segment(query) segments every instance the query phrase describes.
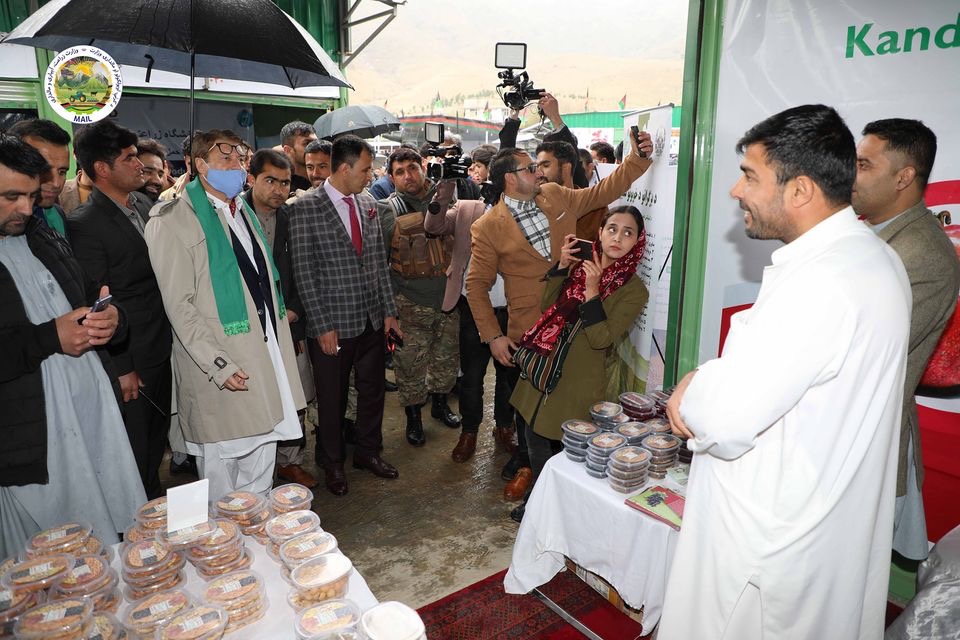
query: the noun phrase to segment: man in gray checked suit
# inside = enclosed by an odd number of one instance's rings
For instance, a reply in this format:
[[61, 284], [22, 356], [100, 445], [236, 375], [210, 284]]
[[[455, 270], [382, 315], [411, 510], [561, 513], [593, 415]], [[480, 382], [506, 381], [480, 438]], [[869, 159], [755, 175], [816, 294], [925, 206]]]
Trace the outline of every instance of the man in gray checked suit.
[[401, 337], [375, 201], [363, 192], [372, 174], [373, 149], [361, 139], [348, 134], [332, 143], [331, 175], [319, 188], [300, 197], [291, 209], [290, 238], [294, 273], [306, 316], [308, 343], [317, 391], [318, 417], [316, 459], [325, 471], [327, 489], [335, 495], [346, 495], [348, 486], [343, 467], [343, 444], [340, 426], [344, 416], [350, 372], [354, 370], [358, 399], [353, 467], [366, 469], [382, 478], [398, 478], [398, 471], [378, 455], [383, 433], [385, 331]]
[[851, 204], [875, 232], [893, 248], [902, 260], [909, 278], [912, 294], [912, 309], [900, 439], [900, 449], [893, 549], [907, 558], [921, 561], [927, 557], [928, 544], [921, 493], [922, 469], [917, 412], [914, 395], [929, 359], [956, 305], [960, 280], [960, 265], [952, 245], [933, 214], [925, 206], [923, 196], [936, 154], [936, 135], [920, 121], [896, 118], [870, 122], [863, 130], [864, 137], [857, 146], [858, 170]]

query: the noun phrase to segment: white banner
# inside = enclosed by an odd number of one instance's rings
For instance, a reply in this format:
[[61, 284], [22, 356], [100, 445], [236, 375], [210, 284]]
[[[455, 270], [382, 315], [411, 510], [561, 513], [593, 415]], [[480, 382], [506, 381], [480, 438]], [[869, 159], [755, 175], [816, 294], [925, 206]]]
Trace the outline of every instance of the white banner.
[[[632, 205], [638, 208], [643, 216], [647, 242], [644, 258], [638, 268], [638, 274], [650, 294], [649, 301], [629, 332], [629, 339], [622, 341], [618, 347], [620, 370], [613, 385], [640, 391], [660, 389], [663, 381], [669, 289], [677, 174], [677, 150], [679, 143], [679, 130], [672, 129], [673, 105], [669, 104], [651, 109], [634, 112], [623, 117], [625, 153], [629, 152], [629, 127], [635, 125], [651, 134], [654, 143], [653, 164], [647, 172], [633, 184], [626, 194], [609, 206]], [[608, 164], [597, 164], [599, 178], [607, 177], [616, 166]]]
[[615, 146], [614, 139], [614, 127], [600, 127], [596, 128], [580, 127], [570, 127], [570, 131], [577, 137], [579, 148], [589, 149], [590, 145], [596, 142], [601, 141], [609, 143], [611, 146]]

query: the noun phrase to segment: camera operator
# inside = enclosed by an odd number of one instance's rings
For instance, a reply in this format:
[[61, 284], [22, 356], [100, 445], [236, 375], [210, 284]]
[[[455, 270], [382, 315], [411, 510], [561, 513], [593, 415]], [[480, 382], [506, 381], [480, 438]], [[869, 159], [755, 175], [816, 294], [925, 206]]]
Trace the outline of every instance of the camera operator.
[[[420, 146], [420, 154], [423, 159], [423, 169], [425, 174], [429, 173], [429, 165], [437, 163], [443, 163], [444, 159], [455, 156], [460, 157], [463, 150], [455, 143], [454, 138], [447, 138], [445, 133], [444, 142], [437, 148], [446, 150], [446, 155], [441, 156], [432, 154], [436, 149], [429, 141]], [[456, 187], [456, 197], [460, 199], [475, 200], [480, 198], [480, 190], [478, 185], [466, 177], [459, 177], [455, 179]], [[462, 158], [468, 159], [469, 155]]]
[[458, 345], [459, 327], [459, 312], [455, 309], [447, 313], [441, 309], [446, 281], [445, 272], [451, 261], [453, 240], [427, 236], [423, 226], [433, 182], [427, 178], [420, 154], [410, 149], [400, 148], [389, 155], [387, 167], [389, 177], [396, 190], [391, 196], [378, 201], [377, 207], [391, 266], [390, 270], [398, 313], [404, 328], [404, 336], [394, 355], [394, 368], [398, 389], [398, 398], [406, 413], [406, 439], [412, 446], [421, 446], [426, 443], [420, 410], [429, 398], [432, 402], [431, 415], [451, 428], [460, 428], [460, 418], [447, 405], [447, 395], [455, 383], [459, 365]]
[[[537, 105], [545, 118], [549, 119], [554, 129], [543, 137], [544, 142], [561, 141], [569, 143], [576, 149], [578, 145], [577, 139], [565, 124], [560, 114], [558, 102], [554, 96], [544, 91]], [[500, 149], [515, 148], [517, 136], [520, 126], [519, 111], [511, 110], [510, 116], [506, 119], [499, 135]], [[588, 187], [588, 177], [581, 167], [573, 166], [573, 185], [578, 188]]]

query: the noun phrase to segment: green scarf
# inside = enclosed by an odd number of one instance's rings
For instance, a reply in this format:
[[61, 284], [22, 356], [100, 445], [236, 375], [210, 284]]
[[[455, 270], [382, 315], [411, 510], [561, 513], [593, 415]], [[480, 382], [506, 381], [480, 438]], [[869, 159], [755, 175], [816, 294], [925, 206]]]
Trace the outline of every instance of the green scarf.
[[58, 232], [61, 236], [66, 237], [66, 231], [63, 219], [55, 207], [43, 209], [44, 217], [50, 227]]
[[[250, 327], [243, 290], [244, 285], [231, 241], [223, 228], [216, 211], [209, 201], [206, 193], [198, 178], [189, 183], [186, 189], [189, 196], [205, 237], [211, 281], [220, 321], [226, 335], [234, 335], [250, 332]], [[280, 318], [285, 317], [285, 308], [280, 285], [278, 271], [273, 261], [272, 254], [268, 251], [266, 255], [272, 270]], [[264, 247], [268, 244], [256, 217], [250, 210], [244, 199], [240, 199], [248, 220], [259, 236]]]

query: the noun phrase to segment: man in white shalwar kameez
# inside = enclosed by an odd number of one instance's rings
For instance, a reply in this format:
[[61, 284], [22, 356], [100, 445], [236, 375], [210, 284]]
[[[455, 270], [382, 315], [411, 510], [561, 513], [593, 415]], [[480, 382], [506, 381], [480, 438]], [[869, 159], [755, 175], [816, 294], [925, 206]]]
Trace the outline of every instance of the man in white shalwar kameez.
[[239, 137], [229, 130], [213, 130], [196, 135], [191, 148], [198, 178], [187, 185], [181, 198], [156, 205], [144, 235], [175, 337], [174, 354], [178, 415], [189, 453], [196, 455], [201, 476], [210, 479], [210, 496], [216, 498], [236, 489], [265, 494], [272, 487], [277, 441], [301, 437], [297, 410], [305, 407], [294, 350], [275, 265], [256, 216], [239, 195], [247, 177], [239, 161], [248, 152]]
[[787, 244], [773, 253], [754, 307], [735, 315], [721, 357], [707, 362], [681, 380], [667, 407], [674, 432], [687, 438], [694, 455], [687, 491], [685, 514], [671, 571], [658, 640], [711, 640], [874, 639], [882, 637], [889, 572], [900, 416], [911, 299], [907, 276], [897, 255], [858, 220], [849, 205], [856, 169], [854, 139], [837, 112], [820, 104], [787, 109], [752, 128], [739, 142], [742, 176], [730, 193], [742, 207], [748, 237], [780, 240]]

